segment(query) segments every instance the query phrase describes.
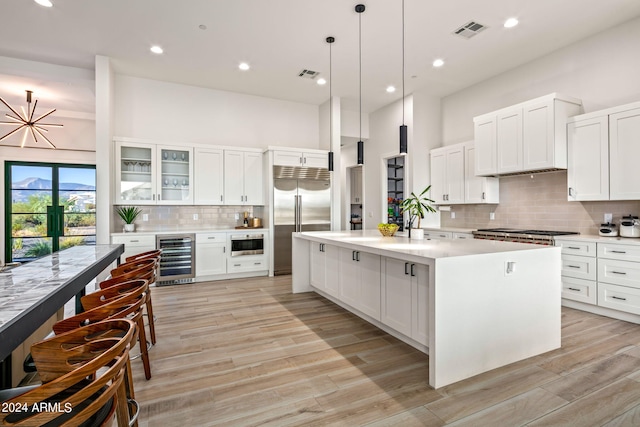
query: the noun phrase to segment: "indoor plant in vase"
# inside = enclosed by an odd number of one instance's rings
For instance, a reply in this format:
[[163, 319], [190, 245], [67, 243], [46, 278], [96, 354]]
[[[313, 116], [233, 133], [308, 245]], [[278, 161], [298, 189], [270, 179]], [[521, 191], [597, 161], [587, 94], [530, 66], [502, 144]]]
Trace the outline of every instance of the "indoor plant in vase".
[[134, 222], [137, 217], [142, 213], [142, 209], [134, 206], [119, 206], [116, 210], [117, 213], [124, 222], [125, 222], [124, 229], [125, 232], [131, 232], [135, 231], [135, 226]]
[[[418, 196], [413, 192], [411, 192], [410, 196], [402, 201], [401, 206], [402, 212], [407, 212], [409, 215], [408, 229], [410, 238], [419, 239], [424, 238], [424, 231], [420, 227], [420, 223], [426, 212], [437, 212], [431, 205], [434, 201], [424, 195], [430, 190], [431, 185], [428, 185]], [[417, 217], [417, 228], [413, 229], [413, 236], [412, 231], [413, 224]]]

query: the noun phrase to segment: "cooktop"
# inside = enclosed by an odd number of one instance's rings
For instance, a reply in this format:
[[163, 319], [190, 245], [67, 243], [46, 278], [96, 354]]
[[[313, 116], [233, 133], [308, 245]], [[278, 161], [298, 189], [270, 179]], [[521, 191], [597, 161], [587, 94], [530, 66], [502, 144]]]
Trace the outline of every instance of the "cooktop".
[[580, 234], [578, 232], [562, 231], [535, 230], [522, 229], [500, 228], [494, 228], [490, 229], [478, 229], [477, 232], [493, 232], [498, 233], [521, 234], [549, 236], [572, 235]]

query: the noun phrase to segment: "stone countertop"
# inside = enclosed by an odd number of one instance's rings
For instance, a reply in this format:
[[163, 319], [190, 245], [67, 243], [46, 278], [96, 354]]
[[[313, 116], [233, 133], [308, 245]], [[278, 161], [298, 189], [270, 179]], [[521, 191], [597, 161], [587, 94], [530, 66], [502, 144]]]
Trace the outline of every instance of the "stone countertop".
[[248, 231], [253, 232], [260, 232], [264, 233], [269, 231], [268, 228], [244, 228], [240, 229], [225, 227], [223, 228], [207, 227], [196, 228], [192, 227], [186, 227], [173, 226], [169, 227], [164, 227], [153, 230], [147, 230], [131, 232], [116, 232], [109, 234], [112, 236], [124, 236], [147, 235], [170, 234], [189, 234], [223, 232], [244, 232]]
[[29, 336], [60, 308], [123, 253], [123, 245], [96, 245], [94, 246], [76, 246], [41, 258], [4, 272], [0, 273], [0, 344], [0, 361]]
[[495, 253], [502, 253], [520, 251], [553, 250], [559, 250], [556, 247], [497, 241], [474, 239], [455, 240], [451, 239], [425, 239], [421, 240], [404, 237], [384, 237], [376, 230], [359, 230], [355, 231], [317, 232], [310, 232], [294, 233], [296, 237], [305, 239], [368, 252], [391, 257], [410, 257], [417, 262], [421, 259], [426, 261], [439, 259]]
[[569, 235], [565, 236], [555, 236], [555, 241], [565, 240], [580, 241], [592, 242], [599, 243], [615, 243], [633, 245], [640, 245], [640, 238], [631, 238], [616, 236], [618, 237], [610, 237], [595, 235]]

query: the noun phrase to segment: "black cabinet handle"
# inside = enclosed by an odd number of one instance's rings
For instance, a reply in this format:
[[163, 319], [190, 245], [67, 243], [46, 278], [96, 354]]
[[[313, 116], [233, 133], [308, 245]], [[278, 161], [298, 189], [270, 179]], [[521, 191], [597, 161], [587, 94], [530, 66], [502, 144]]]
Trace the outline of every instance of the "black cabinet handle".
[[405, 275], [408, 275], [409, 274], [408, 267], [409, 263], [406, 263], [405, 261]]
[[414, 272], [415, 264], [411, 264], [411, 275], [412, 277], [415, 276], [415, 270]]
[[624, 275], [628, 274], [626, 272], [612, 271], [611, 272], [613, 274]]
[[352, 251], [352, 260], [355, 261], [356, 259], [356, 252], [354, 251]]
[[580, 266], [571, 265], [567, 265], [567, 267], [573, 268], [580, 269]]
[[581, 292], [581, 290], [577, 288], [573, 288], [569, 287], [568, 289], [573, 291], [580, 292]]
[[360, 260], [360, 253], [358, 250], [356, 253], [356, 261], [359, 262]]
[[622, 297], [612, 296], [612, 299], [618, 299], [616, 300], [626, 301], [627, 299]]
[[626, 251], [623, 251], [611, 250], [612, 253], [625, 254], [626, 254]]

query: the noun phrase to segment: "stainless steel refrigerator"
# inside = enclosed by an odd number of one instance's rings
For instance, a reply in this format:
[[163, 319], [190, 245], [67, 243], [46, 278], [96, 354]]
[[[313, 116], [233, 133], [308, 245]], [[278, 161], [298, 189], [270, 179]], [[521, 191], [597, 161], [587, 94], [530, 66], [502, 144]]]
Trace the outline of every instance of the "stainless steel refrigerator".
[[274, 198], [273, 202], [274, 210], [274, 275], [291, 274], [292, 244], [292, 233], [304, 231], [323, 231], [330, 230], [331, 212], [330, 181], [330, 175], [327, 169], [319, 168], [274, 166]]

